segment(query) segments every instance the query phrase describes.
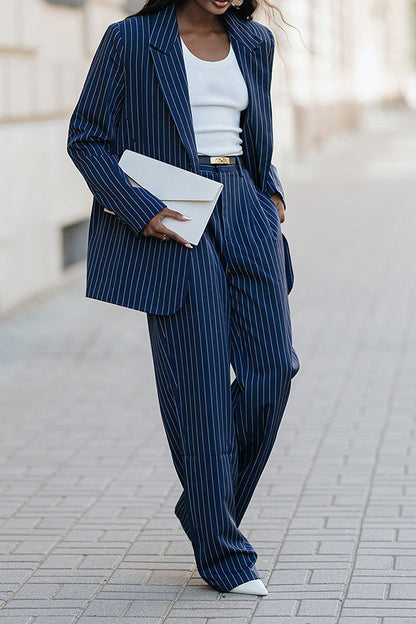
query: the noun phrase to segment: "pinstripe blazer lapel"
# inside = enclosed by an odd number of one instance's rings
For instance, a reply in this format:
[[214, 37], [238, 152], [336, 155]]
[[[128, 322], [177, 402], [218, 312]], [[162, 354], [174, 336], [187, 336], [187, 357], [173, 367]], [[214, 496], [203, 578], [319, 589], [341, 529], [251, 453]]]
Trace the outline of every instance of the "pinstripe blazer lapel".
[[271, 138], [265, 131], [269, 132], [272, 121], [272, 117], [268, 87], [268, 82], [270, 78], [265, 47], [261, 45], [265, 40], [263, 32], [256, 28], [250, 28], [250, 22], [244, 22], [231, 11], [226, 11], [223, 15], [224, 22], [231, 40], [236, 57], [247, 86], [249, 97], [249, 104], [245, 115], [242, 129], [243, 145], [246, 159], [251, 175], [258, 186], [264, 190], [273, 149]]
[[149, 42], [151, 53], [161, 90], [177, 128], [181, 139], [189, 155], [193, 169], [196, 173], [200, 173], [195, 136], [193, 128], [192, 115], [185, 66], [174, 5], [172, 2], [166, 9], [155, 14], [152, 31], [150, 35]]
[[257, 48], [261, 44], [264, 39], [254, 32], [250, 32], [246, 24], [231, 12], [227, 11], [223, 17], [228, 34], [232, 42], [234, 51], [241, 71], [244, 77], [247, 86], [249, 97], [249, 103], [246, 115], [245, 114], [244, 125], [249, 124], [252, 116], [256, 111], [256, 105], [258, 102], [259, 95], [256, 89], [256, 82], [252, 74], [251, 59], [251, 55]]

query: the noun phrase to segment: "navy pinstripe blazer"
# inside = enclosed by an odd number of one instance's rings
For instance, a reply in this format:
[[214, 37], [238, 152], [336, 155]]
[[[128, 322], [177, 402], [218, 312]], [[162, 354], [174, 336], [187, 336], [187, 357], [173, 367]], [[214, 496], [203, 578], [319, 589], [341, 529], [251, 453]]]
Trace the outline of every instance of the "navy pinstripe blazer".
[[[93, 201], [88, 240], [86, 296], [123, 306], [157, 314], [169, 314], [180, 308], [187, 293], [189, 255], [192, 251], [174, 241], [142, 236], [140, 232], [149, 220], [166, 205], [146, 189], [133, 187], [118, 165], [118, 160], [125, 149], [133, 150], [200, 174], [184, 61], [174, 3], [155, 14], [133, 17], [110, 25], [103, 36], [93, 59], [80, 96], [70, 120], [67, 146], [69, 154], [93, 193]], [[242, 114], [242, 147], [249, 172], [258, 189], [270, 195], [277, 191], [285, 198], [275, 166], [271, 164], [273, 146], [272, 113], [270, 95], [274, 40], [271, 30], [256, 21], [244, 21], [230, 8], [222, 17], [249, 91], [249, 106]], [[103, 211], [103, 206], [112, 209], [116, 216]]]

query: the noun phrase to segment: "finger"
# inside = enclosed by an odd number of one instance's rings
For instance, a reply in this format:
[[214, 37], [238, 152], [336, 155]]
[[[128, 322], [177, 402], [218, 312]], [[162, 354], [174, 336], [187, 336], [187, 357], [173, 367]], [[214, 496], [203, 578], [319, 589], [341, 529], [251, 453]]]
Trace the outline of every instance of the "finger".
[[183, 238], [179, 235], [166, 227], [162, 225], [163, 229], [159, 229], [158, 232], [159, 232], [159, 236], [163, 233], [167, 235], [169, 239], [171, 239], [180, 244], [186, 245], [190, 245], [189, 241]]
[[162, 218], [166, 217], [167, 216], [180, 220], [189, 220], [192, 218], [188, 216], [183, 214], [178, 211], [172, 210], [166, 207], [162, 211]]

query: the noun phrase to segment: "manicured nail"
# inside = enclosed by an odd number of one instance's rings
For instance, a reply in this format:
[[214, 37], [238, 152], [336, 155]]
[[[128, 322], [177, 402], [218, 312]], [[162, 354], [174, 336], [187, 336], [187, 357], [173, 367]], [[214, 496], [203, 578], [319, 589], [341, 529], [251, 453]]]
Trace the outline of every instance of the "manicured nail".
[[182, 217], [188, 220], [191, 220], [192, 218], [186, 215], [182, 214]]
[[186, 243], [185, 246], [192, 249], [193, 247], [190, 243]]

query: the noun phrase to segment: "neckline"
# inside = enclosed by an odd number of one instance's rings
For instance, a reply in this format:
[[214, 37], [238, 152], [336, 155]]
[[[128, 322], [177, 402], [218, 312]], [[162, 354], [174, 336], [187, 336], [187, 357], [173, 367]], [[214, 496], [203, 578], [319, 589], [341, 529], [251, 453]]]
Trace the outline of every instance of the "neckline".
[[180, 41], [181, 39], [182, 46], [184, 49], [192, 58], [201, 63], [211, 65], [215, 65], [223, 63], [230, 60], [232, 53], [232, 48], [231, 39], [230, 41], [229, 50], [227, 56], [222, 59], [220, 59], [216, 61], [211, 61], [203, 59], [202, 59], [191, 52], [184, 42], [181, 36], [179, 35]]

